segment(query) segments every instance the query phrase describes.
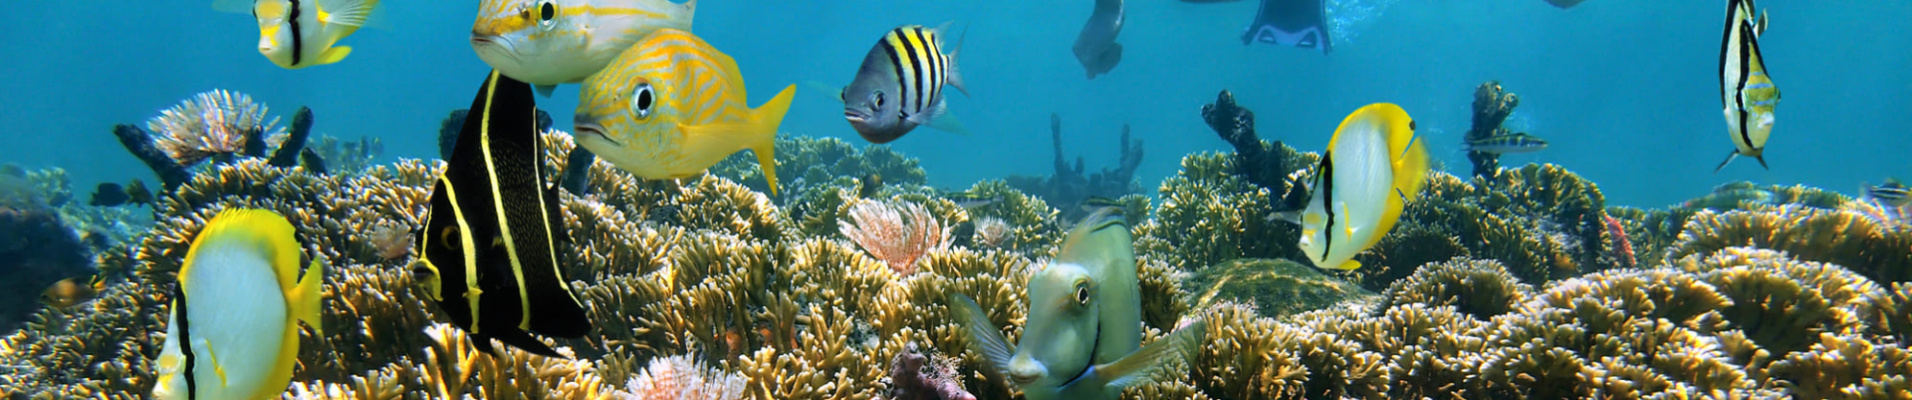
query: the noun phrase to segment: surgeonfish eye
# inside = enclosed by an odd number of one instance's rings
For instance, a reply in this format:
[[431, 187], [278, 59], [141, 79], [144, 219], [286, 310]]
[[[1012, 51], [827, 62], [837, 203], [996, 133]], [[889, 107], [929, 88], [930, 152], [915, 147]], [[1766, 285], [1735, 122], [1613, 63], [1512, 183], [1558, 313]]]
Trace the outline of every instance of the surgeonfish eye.
[[630, 106], [638, 119], [643, 119], [648, 118], [651, 114], [655, 105], [654, 90], [651, 84], [647, 83], [639, 83], [633, 91]]
[[553, 0], [544, 0], [539, 2], [538, 7], [538, 22], [542, 28], [548, 29], [555, 25], [554, 21], [558, 13], [558, 9]]
[[1076, 284], [1075, 295], [1075, 299], [1078, 304], [1086, 306], [1089, 302], [1090, 298], [1090, 290], [1088, 284], [1085, 282], [1080, 282]]

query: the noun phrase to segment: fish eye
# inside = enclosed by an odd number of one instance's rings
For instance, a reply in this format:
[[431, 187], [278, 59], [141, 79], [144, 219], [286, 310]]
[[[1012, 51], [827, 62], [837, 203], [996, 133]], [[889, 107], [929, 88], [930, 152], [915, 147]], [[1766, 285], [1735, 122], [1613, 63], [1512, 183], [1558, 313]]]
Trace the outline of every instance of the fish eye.
[[651, 114], [655, 105], [654, 90], [651, 84], [647, 83], [640, 83], [633, 91], [630, 105], [637, 118], [641, 119], [648, 118]]
[[453, 226], [448, 226], [440, 232], [440, 240], [446, 248], [453, 250], [458, 250], [461, 242], [457, 236], [457, 227]]
[[538, 20], [541, 26], [548, 29], [554, 25], [554, 20], [558, 15], [558, 10], [554, 2], [550, 0], [544, 0], [539, 3], [538, 8]]
[[1082, 305], [1088, 305], [1090, 298], [1090, 291], [1087, 283], [1078, 283], [1075, 292], [1075, 300]]
[[873, 110], [884, 105], [885, 99], [885, 94], [881, 91], [873, 91], [871, 97], [871, 102]]

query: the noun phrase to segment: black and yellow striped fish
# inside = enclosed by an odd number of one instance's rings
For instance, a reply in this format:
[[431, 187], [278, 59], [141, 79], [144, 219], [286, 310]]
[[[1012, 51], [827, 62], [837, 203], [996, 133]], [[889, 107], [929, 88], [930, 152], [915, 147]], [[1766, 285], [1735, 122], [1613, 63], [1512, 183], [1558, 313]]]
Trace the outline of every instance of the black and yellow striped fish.
[[853, 80], [839, 95], [844, 103], [844, 116], [861, 136], [872, 143], [886, 143], [897, 139], [920, 125], [928, 125], [938, 129], [967, 135], [967, 131], [952, 117], [948, 116], [942, 89], [947, 85], [967, 94], [955, 63], [960, 44], [946, 54], [941, 51], [946, 25], [933, 29], [915, 25], [903, 26], [890, 31], [870, 50]]
[[559, 337], [581, 337], [591, 328], [578, 299], [568, 290], [560, 266], [559, 243], [569, 242], [560, 213], [556, 188], [545, 181], [531, 86], [493, 71], [474, 101], [444, 172], [435, 187], [423, 229], [416, 233], [419, 258], [412, 270], [450, 319], [469, 333], [475, 346], [490, 353], [490, 337], [539, 355], [558, 356], [556, 352], [526, 332]]
[[1774, 111], [1781, 95], [1767, 72], [1757, 40], [1766, 27], [1766, 19], [1763, 14], [1755, 15], [1756, 8], [1751, 0], [1729, 0], [1721, 47], [1719, 66], [1723, 112], [1729, 128], [1729, 135], [1735, 146], [1729, 156], [1716, 167], [1716, 173], [1738, 156], [1754, 157], [1765, 168], [1763, 153], [1775, 120]]

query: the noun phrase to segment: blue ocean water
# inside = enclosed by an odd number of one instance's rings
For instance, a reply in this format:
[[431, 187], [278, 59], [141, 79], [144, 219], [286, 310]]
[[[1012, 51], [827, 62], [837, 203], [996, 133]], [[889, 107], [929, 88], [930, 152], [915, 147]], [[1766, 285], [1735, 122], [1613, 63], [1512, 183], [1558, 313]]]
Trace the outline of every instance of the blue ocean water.
[[[1519, 119], [1553, 144], [1543, 153], [1505, 157], [1502, 164], [1559, 163], [1599, 183], [1612, 205], [1662, 206], [1704, 194], [1717, 184], [1736, 180], [1820, 186], [1851, 193], [1862, 183], [1912, 174], [1904, 155], [1911, 154], [1912, 36], [1903, 33], [1912, 19], [1912, 2], [1761, 2], [1773, 19], [1761, 42], [1769, 69], [1783, 94], [1767, 156], [1770, 172], [1745, 159], [1716, 174], [1711, 170], [1731, 148], [1721, 116], [1716, 72], [1723, 7], [1719, 2], [1592, 0], [1565, 11], [1539, 1], [1340, 1], [1331, 12], [1357, 34], [1335, 45], [1334, 54], [1240, 43], [1238, 37], [1257, 7], [1252, 1], [1212, 4], [1129, 1], [1123, 61], [1111, 74], [1088, 80], [1069, 49], [1091, 7], [1088, 1], [706, 1], [700, 3], [693, 31], [738, 60], [755, 106], [789, 83], [802, 88], [781, 130], [790, 134], [838, 137], [860, 143], [831, 96], [802, 87], [804, 82], [847, 83], [863, 55], [884, 31], [898, 25], [955, 22], [964, 40], [958, 63], [974, 97], [954, 97], [951, 108], [975, 134], [969, 137], [920, 128], [893, 146], [922, 160], [934, 185], [955, 187], [1010, 174], [1044, 175], [1051, 171], [1048, 113], [1062, 115], [1066, 154], [1083, 156], [1091, 169], [1114, 164], [1120, 126], [1129, 124], [1148, 150], [1137, 180], [1150, 192], [1190, 152], [1228, 149], [1201, 121], [1197, 110], [1225, 88], [1257, 113], [1260, 136], [1318, 151], [1347, 112], [1372, 102], [1398, 102], [1418, 120], [1435, 156], [1462, 174], [1467, 163], [1455, 149], [1467, 128], [1473, 87], [1494, 79], [1522, 97]], [[435, 158], [438, 123], [450, 110], [466, 107], [488, 68], [471, 50], [467, 37], [477, 6], [473, 1], [389, 0], [381, 28], [363, 30], [343, 41], [356, 51], [343, 63], [296, 70], [274, 67], [256, 52], [257, 27], [248, 15], [217, 13], [201, 1], [29, 2], [15, 4], [0, 30], [11, 43], [0, 47], [0, 89], [10, 96], [0, 111], [0, 162], [67, 168], [80, 192], [97, 182], [153, 177], [109, 134], [113, 123], [140, 124], [192, 94], [218, 88], [248, 93], [287, 121], [300, 105], [315, 109], [317, 133], [346, 138], [379, 137], [388, 157]], [[566, 131], [578, 89], [569, 84], [541, 103]]]

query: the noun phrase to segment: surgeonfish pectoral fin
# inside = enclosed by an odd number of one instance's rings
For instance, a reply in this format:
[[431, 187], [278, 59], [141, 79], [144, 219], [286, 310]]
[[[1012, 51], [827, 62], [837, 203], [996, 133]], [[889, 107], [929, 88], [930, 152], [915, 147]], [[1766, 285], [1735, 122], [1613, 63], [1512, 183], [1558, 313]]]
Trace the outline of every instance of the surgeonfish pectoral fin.
[[1734, 159], [1739, 155], [1736, 149], [1729, 153], [1728, 157], [1716, 166], [1714, 173], [1718, 173], [1719, 172]]
[[1004, 378], [1010, 362], [1014, 356], [1015, 350], [988, 319], [987, 315], [975, 301], [960, 293], [950, 294], [948, 305], [956, 321], [966, 335], [968, 348], [982, 357], [985, 363], [979, 369], [988, 379], [996, 382], [1007, 383]]
[[947, 111], [947, 99], [940, 99], [935, 104], [924, 112], [908, 117], [914, 122], [940, 130], [966, 136], [970, 135], [965, 126], [952, 114]]
[[534, 85], [535, 91], [542, 97], [550, 98], [553, 93], [557, 85], [553, 84], [551, 85]]
[[[970, 96], [962, 79], [958, 67], [958, 54], [966, 37], [966, 30], [960, 34], [956, 43], [950, 50], [946, 52], [947, 65], [945, 69], [945, 84], [958, 90], [963, 93], [966, 97]], [[939, 26], [936, 30], [940, 36], [945, 35], [954, 21], [949, 21]]]
[[317, 337], [326, 336], [322, 324], [322, 316], [321, 309], [323, 289], [322, 285], [325, 274], [325, 263], [318, 259], [314, 259], [310, 264], [296, 286], [286, 296], [290, 314], [312, 328]]
[[351, 53], [351, 47], [347, 46], [336, 46], [326, 50], [312, 65], [323, 65], [336, 63], [342, 60]]
[[1179, 362], [1191, 362], [1198, 356], [1207, 332], [1207, 321], [1201, 320], [1157, 340], [1109, 364], [1095, 367], [1096, 377], [1104, 381], [1107, 389], [1111, 392], [1120, 392], [1121, 389], [1151, 382], [1154, 374], [1159, 368]]
[[778, 193], [778, 182], [775, 172], [776, 165], [774, 148], [775, 140], [781, 121], [788, 111], [797, 85], [792, 84], [787, 86], [774, 98], [747, 113], [743, 121], [684, 126], [688, 139], [683, 150], [692, 154], [728, 154], [742, 148], [753, 149], [773, 196]]

